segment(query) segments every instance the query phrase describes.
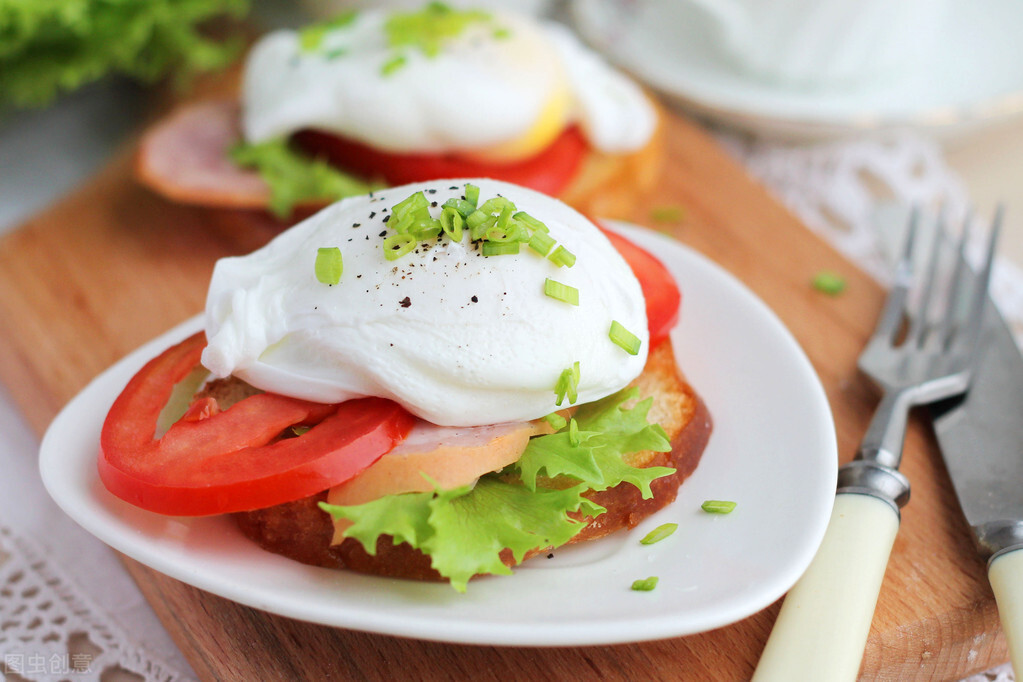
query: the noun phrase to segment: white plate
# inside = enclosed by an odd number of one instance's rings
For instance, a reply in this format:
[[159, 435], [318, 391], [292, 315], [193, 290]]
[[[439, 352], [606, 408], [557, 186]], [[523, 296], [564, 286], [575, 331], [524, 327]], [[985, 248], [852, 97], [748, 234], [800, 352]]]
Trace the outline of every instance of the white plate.
[[[306, 566], [266, 552], [243, 537], [228, 518], [168, 518], [135, 508], [106, 493], [96, 472], [99, 430], [108, 407], [134, 372], [164, 348], [201, 327], [197, 317], [145, 345], [99, 376], [56, 417], [41, 443], [40, 470], [49, 493], [72, 519], [115, 549], [167, 575], [232, 600], [281, 615], [344, 628], [450, 642], [545, 646], [617, 643], [686, 635], [733, 623], [768, 606], [791, 587], [809, 563], [822, 537], [832, 508], [837, 468], [835, 431], [825, 394], [807, 358], [774, 314], [728, 273], [679, 243], [640, 228], [619, 226], [625, 233], [658, 255], [670, 268], [684, 292], [682, 320], [672, 339], [684, 371], [704, 398], [716, 423], [699, 468], [681, 488], [678, 499], [633, 530], [529, 561], [512, 576], [483, 578], [471, 582], [465, 595], [445, 585], [386, 579]], [[664, 522], [678, 522], [679, 531], [658, 544], [643, 547], [638, 540]], [[739, 504], [730, 515], [709, 515], [699, 509], [705, 499], [730, 499]], [[654, 592], [635, 592], [629, 588], [634, 579], [657, 575], [661, 581]]]
[[631, 0], [575, 0], [572, 6], [572, 23], [587, 40], [623, 67], [687, 109], [752, 132], [795, 139], [828, 137], [858, 131], [913, 126], [945, 138], [964, 135], [977, 129], [1023, 115], [1023, 40], [1018, 39], [1023, 26], [1023, 4], [1015, 0], [952, 0], [948, 25], [930, 68], [864, 84], [861, 88], [815, 90], [784, 87], [753, 78], [730, 66], [711, 41], [716, 31], [698, 11], [677, 4], [671, 12], [680, 19], [668, 22], [660, 12], [650, 9], [655, 3], [637, 3]]

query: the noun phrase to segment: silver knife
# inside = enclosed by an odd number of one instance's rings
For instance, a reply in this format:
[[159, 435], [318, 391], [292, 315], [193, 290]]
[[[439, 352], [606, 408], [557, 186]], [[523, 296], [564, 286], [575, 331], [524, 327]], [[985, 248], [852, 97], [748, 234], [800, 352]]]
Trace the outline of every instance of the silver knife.
[[1023, 358], [1008, 326], [989, 299], [984, 319], [985, 349], [975, 367], [971, 387], [967, 395], [931, 407], [934, 429], [960, 505], [982, 553], [989, 557], [988, 575], [995, 597], [1014, 669], [1023, 675]]

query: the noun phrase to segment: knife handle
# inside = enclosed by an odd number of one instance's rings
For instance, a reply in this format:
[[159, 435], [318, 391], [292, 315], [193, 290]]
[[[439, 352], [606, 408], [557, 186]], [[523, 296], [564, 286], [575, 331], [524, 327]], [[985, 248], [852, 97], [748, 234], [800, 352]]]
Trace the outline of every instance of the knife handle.
[[1016, 548], [994, 556], [989, 565], [988, 575], [995, 597], [1003, 630], [1007, 639], [1012, 665], [1017, 674], [1023, 674], [1023, 548]]
[[901, 517], [894, 505], [873, 495], [841, 492], [836, 495], [834, 509], [822, 543], [809, 567], [786, 597], [752, 679], [756, 682], [807, 680], [855, 680], [859, 670], [877, 599]]

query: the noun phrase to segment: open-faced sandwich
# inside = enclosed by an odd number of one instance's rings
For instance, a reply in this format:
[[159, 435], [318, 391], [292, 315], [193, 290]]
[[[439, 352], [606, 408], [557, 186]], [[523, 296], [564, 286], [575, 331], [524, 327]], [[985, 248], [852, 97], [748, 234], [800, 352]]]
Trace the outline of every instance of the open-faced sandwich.
[[242, 531], [265, 548], [307, 563], [406, 578], [445, 579], [461, 590], [474, 575], [510, 572], [510, 566], [552, 548], [631, 527], [675, 498], [679, 485], [695, 469], [711, 431], [710, 414], [677, 367], [669, 337], [678, 317], [680, 292], [662, 263], [618, 234], [606, 232], [567, 205], [532, 190], [485, 178], [404, 185], [338, 202], [282, 233], [259, 251], [218, 261], [208, 291], [205, 332], [168, 349], [141, 369], [112, 405], [102, 431], [99, 472], [109, 491], [139, 507], [169, 515], [234, 514]]
[[237, 97], [187, 105], [164, 118], [144, 135], [137, 159], [137, 175], [145, 185], [176, 201], [223, 208], [266, 209], [286, 217], [297, 207], [303, 214], [345, 196], [358, 195], [375, 188], [450, 177], [488, 177], [512, 182], [558, 197], [588, 214], [621, 217], [656, 183], [663, 157], [659, 111], [640, 87], [602, 61], [563, 26], [513, 14], [450, 8], [435, 1], [416, 11], [355, 10], [298, 31], [280, 30], [261, 37], [247, 56]]

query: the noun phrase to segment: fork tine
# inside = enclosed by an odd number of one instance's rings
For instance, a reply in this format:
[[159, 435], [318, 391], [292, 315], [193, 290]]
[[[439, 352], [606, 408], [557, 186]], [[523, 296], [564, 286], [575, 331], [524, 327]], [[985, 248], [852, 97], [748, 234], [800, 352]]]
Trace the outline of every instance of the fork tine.
[[961, 299], [964, 280], [964, 274], [968, 267], [965, 254], [966, 246], [968, 242], [972, 224], [972, 210], [967, 213], [956, 250], [956, 256], [954, 268], [950, 282], [944, 314], [939, 329], [937, 338], [940, 348], [946, 348], [950, 343], [955, 329], [954, 324], [957, 308], [956, 303]]
[[969, 332], [969, 344], [973, 344], [979, 336], [979, 332], [987, 300], [987, 296], [994, 265], [994, 260], [1003, 220], [1004, 206], [999, 204], [990, 230], [984, 262], [974, 281], [973, 297], [967, 313], [966, 328]]
[[918, 313], [910, 319], [910, 328], [907, 333], [907, 341], [920, 347], [924, 345], [929, 324], [931, 301], [933, 297], [935, 280], [942, 248], [946, 238], [945, 217], [945, 211], [943, 206], [937, 220], [937, 224], [925, 275], [921, 297], [917, 307]]
[[907, 293], [912, 282], [912, 260], [919, 220], [919, 208], [914, 205], [911, 215], [902, 253], [895, 269], [894, 280], [875, 328], [873, 336], [890, 338], [894, 336], [901, 325]]

